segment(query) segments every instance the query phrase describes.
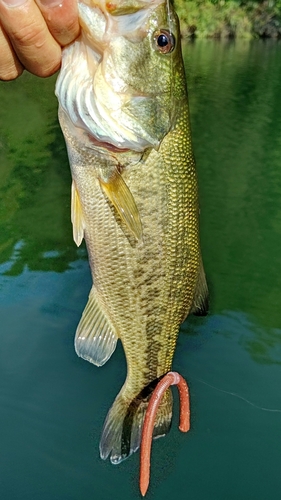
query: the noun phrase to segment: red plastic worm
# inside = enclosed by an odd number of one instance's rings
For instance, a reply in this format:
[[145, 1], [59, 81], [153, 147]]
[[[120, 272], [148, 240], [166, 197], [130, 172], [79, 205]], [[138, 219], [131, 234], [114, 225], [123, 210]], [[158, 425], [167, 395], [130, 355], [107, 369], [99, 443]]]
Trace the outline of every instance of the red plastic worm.
[[189, 392], [187, 384], [183, 377], [178, 372], [168, 372], [160, 381], [153, 392], [149, 402], [144, 421], [142, 435], [140, 457], [140, 489], [142, 496], [145, 496], [149, 485], [150, 475], [150, 459], [152, 442], [152, 438], [155, 421], [157, 410], [160, 404], [165, 391], [172, 385], [177, 385], [180, 399], [180, 418], [179, 429], [183, 432], [187, 432], [190, 428], [190, 411]]

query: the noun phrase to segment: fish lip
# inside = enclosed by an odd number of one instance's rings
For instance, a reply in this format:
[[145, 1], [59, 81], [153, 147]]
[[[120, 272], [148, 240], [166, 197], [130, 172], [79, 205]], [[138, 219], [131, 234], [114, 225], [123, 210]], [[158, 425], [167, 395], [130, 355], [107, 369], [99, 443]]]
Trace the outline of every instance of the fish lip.
[[92, 144], [100, 149], [106, 150], [110, 152], [117, 153], [123, 153], [131, 151], [129, 148], [120, 148], [116, 146], [111, 143], [105, 141], [101, 141], [99, 140], [95, 137], [93, 135], [87, 134], [88, 139], [90, 140]]

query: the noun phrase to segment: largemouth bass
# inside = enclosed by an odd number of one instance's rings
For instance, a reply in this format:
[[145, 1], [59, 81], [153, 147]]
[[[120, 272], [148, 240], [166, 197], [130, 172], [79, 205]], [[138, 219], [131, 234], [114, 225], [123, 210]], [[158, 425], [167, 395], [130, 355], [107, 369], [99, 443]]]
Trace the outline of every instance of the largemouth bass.
[[[75, 347], [78, 355], [98, 366], [103, 365], [115, 350], [117, 339], [121, 339], [127, 360], [127, 377], [106, 418], [100, 444], [100, 454], [103, 459], [110, 457], [111, 463], [118, 463], [139, 448], [144, 416], [150, 394], [160, 378], [170, 370], [180, 325], [190, 312], [205, 314], [207, 303], [207, 287], [199, 248], [197, 183], [191, 141], [186, 85], [181, 50], [179, 24], [171, 2], [164, 0], [84, 0], [79, 2], [81, 36], [63, 51], [62, 67], [55, 90], [59, 101], [59, 119], [66, 140], [72, 175], [72, 218], [74, 239], [78, 246], [85, 237], [93, 280], [89, 299], [76, 332]], [[164, 435], [169, 430], [172, 412], [172, 396], [169, 388], [159, 409], [153, 437]]]

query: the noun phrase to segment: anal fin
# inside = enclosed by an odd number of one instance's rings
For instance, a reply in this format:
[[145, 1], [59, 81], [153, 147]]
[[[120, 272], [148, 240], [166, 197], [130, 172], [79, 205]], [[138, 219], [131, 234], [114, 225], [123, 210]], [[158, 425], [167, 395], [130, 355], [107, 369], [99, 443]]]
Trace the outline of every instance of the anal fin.
[[117, 340], [118, 338], [109, 320], [106, 316], [98, 297], [96, 289], [93, 287], [90, 293], [88, 301], [76, 331], [75, 342], [75, 348], [77, 355], [97, 366], [102, 366], [110, 358], [116, 347]]
[[129, 188], [121, 175], [116, 168], [112, 175], [106, 180], [99, 178], [101, 187], [104, 193], [114, 206], [122, 220], [125, 224], [132, 235], [138, 240], [142, 240], [142, 227], [139, 212], [132, 194]]

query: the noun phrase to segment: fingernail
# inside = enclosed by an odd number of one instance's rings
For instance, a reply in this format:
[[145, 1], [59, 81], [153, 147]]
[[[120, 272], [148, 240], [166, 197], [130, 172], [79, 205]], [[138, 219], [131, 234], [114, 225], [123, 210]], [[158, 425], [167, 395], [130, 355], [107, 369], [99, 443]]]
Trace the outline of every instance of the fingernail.
[[36, 2], [41, 4], [42, 6], [46, 8], [61, 7], [63, 4], [63, 0], [36, 0]]
[[27, 3], [28, 0], [1, 0], [3, 4], [7, 6], [8, 7], [18, 7], [26, 3]]

